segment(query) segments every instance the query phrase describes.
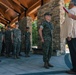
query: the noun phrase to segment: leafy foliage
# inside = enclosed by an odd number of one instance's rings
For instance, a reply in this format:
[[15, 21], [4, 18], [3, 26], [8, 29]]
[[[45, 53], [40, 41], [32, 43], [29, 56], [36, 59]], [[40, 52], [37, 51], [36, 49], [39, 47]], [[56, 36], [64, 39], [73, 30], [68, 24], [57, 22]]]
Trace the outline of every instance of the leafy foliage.
[[4, 28], [4, 26], [1, 22], [0, 24], [0, 29], [3, 28]]
[[32, 24], [32, 44], [33, 46], [37, 46], [38, 44], [38, 31], [37, 24], [37, 20], [35, 20]]
[[66, 3], [65, 6], [67, 9], [69, 7], [69, 3]]

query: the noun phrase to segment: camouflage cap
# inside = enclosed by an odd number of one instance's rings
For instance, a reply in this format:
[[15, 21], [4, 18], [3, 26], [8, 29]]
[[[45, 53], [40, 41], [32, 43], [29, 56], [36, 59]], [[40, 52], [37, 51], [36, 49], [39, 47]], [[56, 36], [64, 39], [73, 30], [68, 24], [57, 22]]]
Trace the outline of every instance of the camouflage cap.
[[44, 14], [44, 16], [49, 15], [47, 16], [51, 16], [53, 15], [48, 12]]
[[26, 27], [26, 29], [29, 29], [29, 27]]
[[15, 25], [19, 25], [19, 22], [16, 22]]
[[7, 26], [7, 28], [10, 28], [10, 26]]

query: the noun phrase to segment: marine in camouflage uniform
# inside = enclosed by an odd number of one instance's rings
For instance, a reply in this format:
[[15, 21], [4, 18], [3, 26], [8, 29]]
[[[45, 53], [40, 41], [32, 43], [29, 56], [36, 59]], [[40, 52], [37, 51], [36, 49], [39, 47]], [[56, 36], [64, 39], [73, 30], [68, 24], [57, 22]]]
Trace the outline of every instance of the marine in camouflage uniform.
[[[46, 20], [44, 22], [43, 20], [41, 27], [40, 25], [39, 33], [41, 37], [42, 41], [43, 55], [44, 67], [47, 68], [52, 67], [54, 66], [49, 63], [52, 53], [52, 33], [53, 27], [52, 23], [51, 23]], [[49, 16], [47, 17], [51, 17], [49, 13], [45, 13], [44, 16], [44, 17]]]
[[5, 41], [3, 42], [5, 42], [6, 52], [6, 57], [10, 57], [10, 54], [12, 46], [12, 40], [13, 36], [12, 38], [12, 32], [9, 25], [8, 27], [7, 25], [7, 29], [4, 34]]
[[20, 26], [18, 25], [20, 24], [16, 23], [16, 27], [17, 28], [13, 29], [13, 41], [14, 53], [14, 57], [16, 58], [20, 58], [19, 55], [21, 44], [21, 31], [18, 27]]
[[5, 29], [3, 27], [1, 30], [3, 35], [3, 39], [2, 44], [1, 56], [5, 56], [5, 43], [4, 39]]
[[25, 51], [26, 57], [29, 57], [30, 47], [30, 35], [31, 35], [29, 31], [29, 27], [26, 27], [25, 38]]
[[1, 54], [2, 46], [3, 38], [3, 34], [1, 30], [1, 27], [0, 29], [0, 56]]

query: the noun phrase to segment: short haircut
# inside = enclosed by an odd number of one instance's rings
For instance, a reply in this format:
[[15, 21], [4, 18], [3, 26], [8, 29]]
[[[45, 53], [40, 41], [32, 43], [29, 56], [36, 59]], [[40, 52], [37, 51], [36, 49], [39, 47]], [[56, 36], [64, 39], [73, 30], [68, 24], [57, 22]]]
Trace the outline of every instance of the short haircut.
[[7, 28], [10, 28], [10, 26], [7, 26]]
[[26, 27], [26, 29], [29, 29], [29, 27]]
[[70, 4], [71, 3], [74, 4], [76, 7], [76, 0], [71, 0]]
[[43, 15], [46, 16], [51, 16], [53, 15], [48, 12], [47, 12]]
[[16, 21], [15, 25], [19, 25], [18, 21], [17, 23]]

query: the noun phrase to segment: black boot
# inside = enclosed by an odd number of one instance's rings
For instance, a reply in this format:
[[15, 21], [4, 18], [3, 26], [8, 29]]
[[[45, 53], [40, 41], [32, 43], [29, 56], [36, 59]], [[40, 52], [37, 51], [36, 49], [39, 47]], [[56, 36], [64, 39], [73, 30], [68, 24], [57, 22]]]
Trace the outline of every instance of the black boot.
[[49, 69], [48, 63], [46, 62], [45, 61], [44, 66], [46, 69]]
[[16, 59], [17, 59], [16, 55], [15, 54], [13, 58]]
[[49, 67], [53, 67], [55, 66], [51, 65], [48, 61], [48, 65]]
[[30, 55], [28, 54], [26, 54], [25, 57], [30, 57]]
[[20, 59], [20, 56], [18, 55], [15, 56], [17, 57], [15, 58]]

